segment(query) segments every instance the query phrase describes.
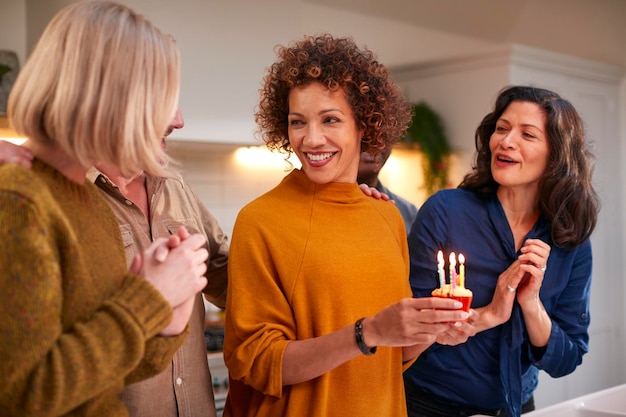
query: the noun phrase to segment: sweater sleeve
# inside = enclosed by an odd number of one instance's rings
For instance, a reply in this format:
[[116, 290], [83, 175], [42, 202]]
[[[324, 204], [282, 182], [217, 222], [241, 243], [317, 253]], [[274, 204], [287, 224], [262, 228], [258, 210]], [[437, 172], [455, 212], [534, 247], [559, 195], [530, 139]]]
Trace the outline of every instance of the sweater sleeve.
[[[11, 192], [2, 192], [0, 196], [0, 230], [6, 242], [0, 254], [0, 291], [3, 295], [3, 301], [0, 305], [0, 358], [0, 375], [4, 376], [0, 391], [0, 407], [6, 415], [62, 415], [111, 388], [136, 366], [144, 354], [145, 340], [155, 336], [171, 319], [171, 309], [157, 290], [144, 279], [134, 275], [110, 277], [123, 284], [94, 310], [85, 307], [99, 296], [93, 293], [83, 304], [67, 304], [66, 295], [81, 286], [81, 271], [79, 266], [80, 245], [70, 234], [60, 233], [61, 226], [50, 221], [48, 213], [30, 200]], [[61, 253], [76, 250], [76, 263], [61, 262]], [[81, 319], [74, 322], [65, 320], [70, 310]]]
[[[590, 313], [589, 311], [592, 263], [591, 243], [587, 241], [578, 248], [569, 275], [569, 279], [555, 305], [548, 308], [552, 323], [552, 329], [546, 350], [540, 358], [535, 358], [529, 348], [528, 354], [533, 364], [555, 378], [567, 375], [574, 371], [582, 362], [582, 356], [588, 352]], [[566, 273], [562, 270], [558, 273]]]
[[229, 287], [227, 299], [224, 352], [225, 361], [232, 379], [240, 381], [267, 395], [280, 397], [282, 390], [282, 358], [289, 340], [295, 340], [295, 325], [291, 308], [281, 288], [277, 268], [270, 245], [261, 232], [253, 216], [246, 216], [245, 210], [240, 213], [236, 223], [230, 252], [229, 277]]
[[153, 337], [146, 342], [144, 357], [138, 366], [125, 379], [127, 385], [138, 382], [158, 374], [165, 370], [172, 361], [172, 357], [184, 342], [189, 333], [190, 329], [189, 324], [185, 330], [179, 335], [172, 337]]

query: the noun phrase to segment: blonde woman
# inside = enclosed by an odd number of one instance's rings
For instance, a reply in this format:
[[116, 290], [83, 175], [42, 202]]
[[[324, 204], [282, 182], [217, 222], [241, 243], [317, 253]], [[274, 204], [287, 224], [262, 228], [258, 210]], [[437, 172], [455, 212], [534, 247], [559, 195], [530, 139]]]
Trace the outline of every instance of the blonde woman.
[[166, 367], [184, 338], [195, 296], [206, 284], [206, 260], [205, 237], [189, 234], [183, 227], [171, 239], [159, 239], [135, 259], [128, 271], [117, 220], [95, 186], [84, 177], [94, 163], [115, 166], [127, 177], [143, 172], [164, 176], [167, 156], [161, 147], [161, 138], [176, 111], [179, 87], [179, 62], [174, 43], [144, 18], [124, 6], [109, 2], [79, 2], [66, 7], [53, 18], [17, 79], [9, 98], [8, 113], [18, 133], [29, 138], [24, 146], [35, 156], [30, 169], [13, 163], [0, 166], [0, 231], [5, 238], [0, 256], [0, 291], [4, 296], [0, 308], [0, 374], [4, 379], [0, 392], [0, 408], [3, 416], [125, 416], [129, 414], [117, 395], [126, 384], [152, 376]]

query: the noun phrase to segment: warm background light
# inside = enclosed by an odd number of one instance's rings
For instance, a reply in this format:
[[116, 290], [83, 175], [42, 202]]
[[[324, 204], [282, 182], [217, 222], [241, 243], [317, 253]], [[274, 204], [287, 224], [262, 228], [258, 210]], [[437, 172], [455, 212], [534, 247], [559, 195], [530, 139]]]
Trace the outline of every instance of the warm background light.
[[[428, 196], [423, 186], [422, 154], [417, 150], [398, 147], [394, 149], [379, 175], [380, 181], [393, 192], [409, 200], [419, 207]], [[285, 155], [277, 152], [273, 152], [262, 146], [246, 146], [237, 148], [234, 155], [236, 166], [240, 169], [260, 175], [261, 172], [276, 172], [283, 175], [292, 168], [300, 168], [301, 164], [294, 153], [289, 159], [289, 163], [285, 161]]]
[[26, 139], [19, 136], [15, 130], [11, 128], [8, 120], [5, 116], [0, 116], [0, 140], [4, 140], [12, 142], [18, 144], [22, 144]]
[[298, 169], [301, 165], [297, 157], [293, 153], [289, 158], [287, 163], [285, 160], [286, 155], [278, 152], [273, 152], [264, 146], [247, 146], [238, 148], [235, 153], [235, 156], [237, 163], [249, 168], [269, 168], [273, 169], [280, 168], [285, 168], [289, 167], [289, 163]]
[[[238, 212], [246, 204], [277, 185], [289, 172], [290, 166], [284, 159], [284, 154], [269, 151], [263, 146], [242, 146], [223, 144], [211, 144], [173, 139], [168, 141], [168, 153], [178, 162], [186, 181], [190, 183], [196, 192], [219, 220], [223, 230], [230, 236]], [[383, 184], [393, 192], [420, 206], [426, 197], [423, 185], [422, 157], [420, 152], [414, 149], [404, 149], [398, 146], [393, 151], [389, 159], [381, 171], [379, 178]], [[290, 160], [294, 167], [302, 166], [296, 157], [292, 156]], [[451, 161], [451, 168], [453, 171], [456, 161]]]

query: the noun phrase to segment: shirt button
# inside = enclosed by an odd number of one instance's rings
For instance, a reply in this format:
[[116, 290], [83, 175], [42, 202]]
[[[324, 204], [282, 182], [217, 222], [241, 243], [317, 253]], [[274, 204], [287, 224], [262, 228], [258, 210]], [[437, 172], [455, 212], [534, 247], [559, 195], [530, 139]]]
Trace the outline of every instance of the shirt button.
[[178, 377], [176, 380], [176, 384], [179, 386], [182, 385], [182, 378]]

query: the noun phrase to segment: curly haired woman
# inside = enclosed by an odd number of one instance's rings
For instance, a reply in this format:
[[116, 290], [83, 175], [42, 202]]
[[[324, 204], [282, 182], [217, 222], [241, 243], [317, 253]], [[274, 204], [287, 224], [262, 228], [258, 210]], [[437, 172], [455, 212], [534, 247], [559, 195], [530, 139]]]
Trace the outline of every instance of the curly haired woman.
[[279, 58], [265, 78], [256, 119], [268, 148], [296, 154], [303, 167], [289, 173], [277, 187], [244, 207], [237, 218], [232, 239], [224, 352], [231, 383], [224, 416], [389, 416], [406, 415], [402, 373], [412, 360], [434, 342], [437, 336], [467, 316], [452, 299], [412, 298], [408, 280], [409, 262], [405, 228], [399, 211], [391, 204], [364, 196], [356, 182], [361, 150], [377, 154], [398, 140], [410, 120], [410, 106], [371, 51], [359, 49], [351, 39], [325, 35], [305, 38], [278, 51]]

